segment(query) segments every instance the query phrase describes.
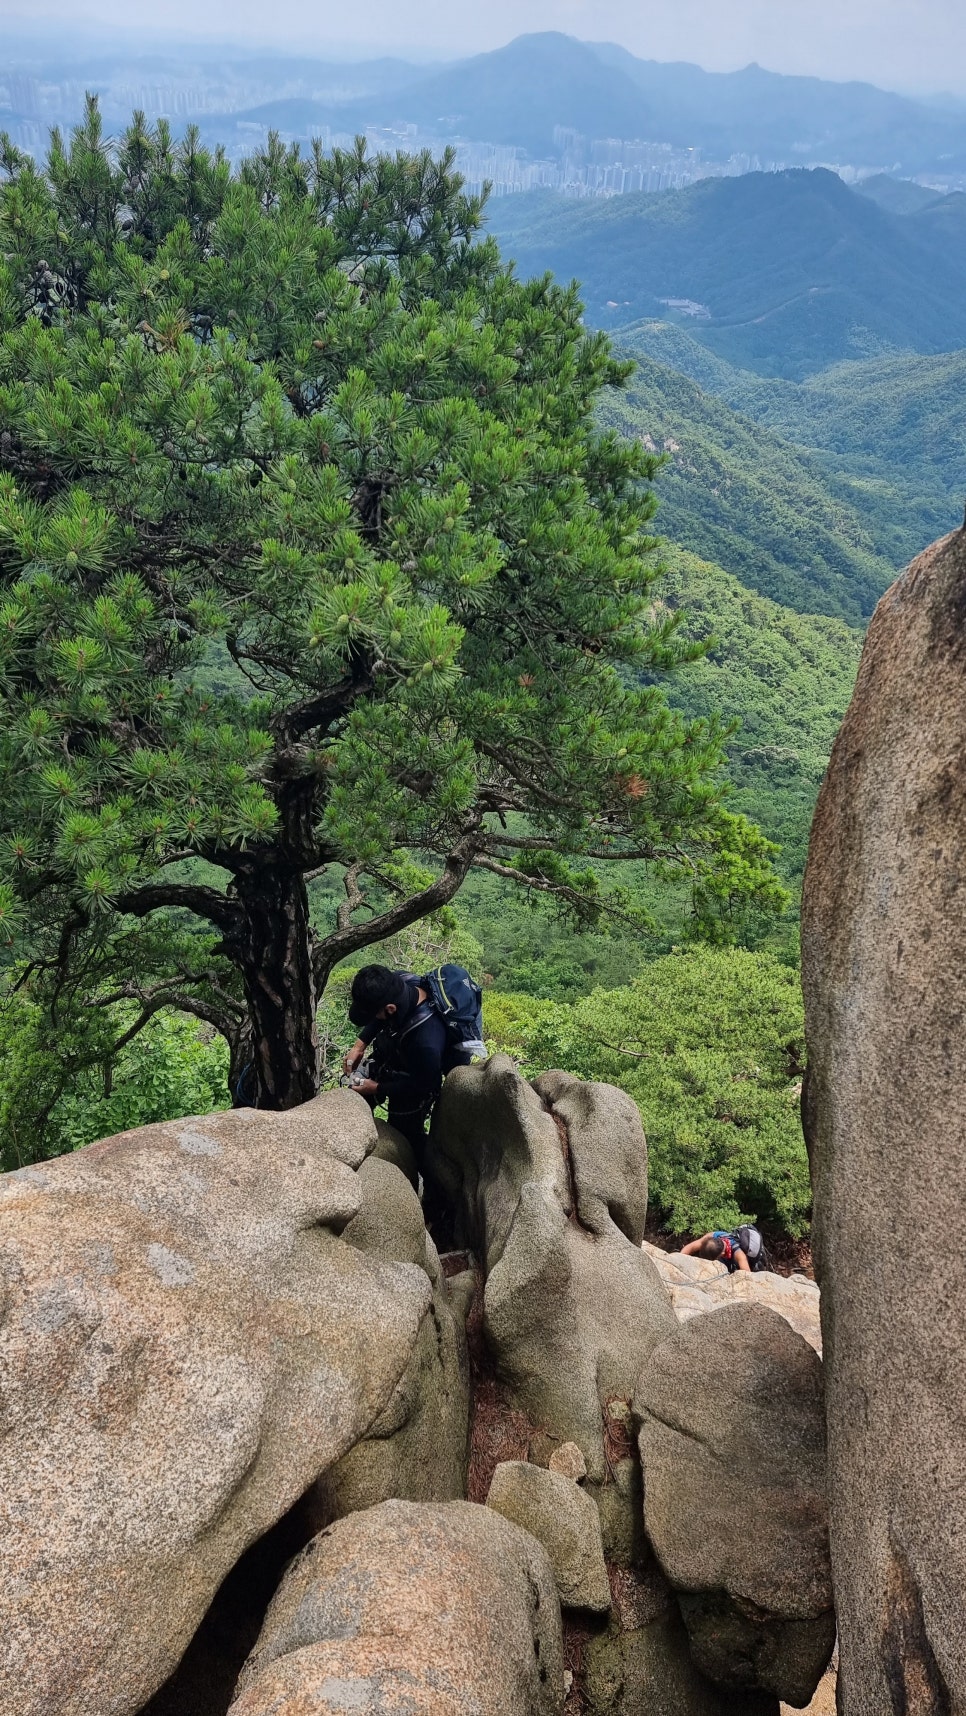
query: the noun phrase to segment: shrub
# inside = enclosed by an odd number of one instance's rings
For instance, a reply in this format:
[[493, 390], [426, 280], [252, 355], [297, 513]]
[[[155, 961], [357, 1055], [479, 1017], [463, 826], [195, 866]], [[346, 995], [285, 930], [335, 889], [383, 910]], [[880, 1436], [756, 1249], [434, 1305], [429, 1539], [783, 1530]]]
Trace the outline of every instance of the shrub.
[[54, 1038], [44, 1010], [27, 1001], [7, 1002], [0, 1054], [0, 1166], [7, 1171], [28, 1162], [53, 1157], [130, 1128], [186, 1115], [204, 1114], [227, 1106], [228, 1049], [222, 1038], [210, 1035], [193, 1020], [174, 1012], [161, 1012], [108, 1063], [76, 1066], [74, 1054], [88, 1051], [89, 1043], [78, 1044], [70, 1031]]
[[804, 1060], [804, 1022], [798, 975], [770, 955], [735, 949], [696, 947], [654, 960], [630, 986], [612, 991], [596, 990], [575, 1005], [531, 1003], [526, 997], [488, 995], [486, 1017], [489, 1040], [516, 1056], [527, 1073], [553, 1066], [620, 1086], [638, 1103], [649, 1144], [650, 1199], [653, 1211], [673, 1232], [698, 1231], [751, 1219], [796, 1236], [806, 1231], [810, 1209], [808, 1165], [797, 1110]]

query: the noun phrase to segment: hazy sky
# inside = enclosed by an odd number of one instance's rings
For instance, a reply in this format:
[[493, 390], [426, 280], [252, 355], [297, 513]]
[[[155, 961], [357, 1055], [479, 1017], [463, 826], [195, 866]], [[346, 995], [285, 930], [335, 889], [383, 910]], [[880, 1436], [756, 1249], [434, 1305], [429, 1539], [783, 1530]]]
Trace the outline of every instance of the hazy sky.
[[23, 0], [0, 0], [0, 18], [39, 24], [43, 19], [128, 25], [142, 20], [154, 27], [238, 40], [299, 44], [323, 57], [327, 49], [456, 56], [499, 46], [523, 31], [559, 29], [586, 40], [615, 40], [643, 57], [690, 60], [711, 69], [734, 69], [754, 60], [777, 71], [809, 73], [839, 79], [860, 78], [893, 88], [966, 92], [966, 0], [660, 0], [426, 0], [368, 0], [360, 7], [313, 0], [183, 0], [156, 0], [135, 11], [129, 0], [33, 0], [28, 12]]

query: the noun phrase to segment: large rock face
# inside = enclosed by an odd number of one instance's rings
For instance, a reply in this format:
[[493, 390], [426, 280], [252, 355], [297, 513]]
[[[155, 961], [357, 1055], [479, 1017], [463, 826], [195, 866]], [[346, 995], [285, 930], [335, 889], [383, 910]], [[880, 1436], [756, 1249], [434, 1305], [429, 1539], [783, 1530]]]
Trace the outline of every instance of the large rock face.
[[373, 1423], [365, 1436], [323, 1475], [314, 1491], [309, 1506], [319, 1525], [396, 1497], [418, 1502], [460, 1499], [466, 1495], [469, 1421], [469, 1368], [463, 1317], [452, 1299], [434, 1246], [427, 1233], [417, 1195], [401, 1170], [384, 1159], [369, 1157], [358, 1171], [363, 1200], [359, 1212], [343, 1231], [343, 1240], [376, 1258], [414, 1263], [425, 1271], [432, 1289], [431, 1313], [423, 1321], [415, 1350], [385, 1409]]
[[437, 1505], [390, 1502], [347, 1518], [316, 1537], [290, 1568], [268, 1612], [260, 1638], [240, 1678], [230, 1716], [454, 1716], [558, 1716], [563, 1702], [563, 1662], [560, 1613], [551, 1569], [544, 1550], [532, 1537], [489, 1509], [465, 1502]]
[[633, 1528], [640, 1509], [633, 1461], [621, 1454], [634, 1386], [654, 1347], [677, 1327], [667, 1291], [640, 1245], [647, 1191], [646, 1154], [637, 1110], [616, 1092], [556, 1073], [539, 1082], [547, 1100], [521, 1078], [507, 1056], [496, 1056], [484, 1065], [455, 1069], [446, 1082], [434, 1116], [428, 1172], [457, 1215], [458, 1235], [482, 1260], [485, 1276], [483, 1315], [486, 1342], [513, 1403], [555, 1441], [574, 1441], [586, 1460], [590, 1488], [600, 1502], [606, 1554], [623, 1562], [633, 1555]]
[[646, 1529], [662, 1568], [678, 1596], [697, 1666], [710, 1678], [732, 1688], [767, 1692], [806, 1705], [827, 1666], [835, 1641], [826, 1513], [822, 1365], [812, 1349], [775, 1312], [744, 1304], [692, 1319], [654, 1353], [637, 1395]]
[[176, 1665], [222, 1579], [236, 1560], [380, 1415], [410, 1361], [432, 1304], [427, 1271], [411, 1262], [377, 1262], [338, 1237], [360, 1206], [356, 1168], [376, 1139], [366, 1106], [349, 1093], [334, 1093], [284, 1116], [246, 1111], [149, 1127], [0, 1179], [1, 1356], [5, 1439], [0, 1447], [0, 1708], [24, 1716], [120, 1716], [138, 1710]]
[[805, 1108], [815, 1193], [814, 1249], [822, 1292], [828, 1403], [832, 1548], [841, 1648], [840, 1697], [846, 1716], [905, 1711], [931, 1716], [966, 1710], [966, 1482], [966, 1321], [960, 1313], [961, 1239], [966, 1211], [966, 533], [958, 532], [919, 557], [880, 602], [868, 635], [853, 700], [835, 746], [815, 817], [805, 888], [802, 941], [810, 1072]]

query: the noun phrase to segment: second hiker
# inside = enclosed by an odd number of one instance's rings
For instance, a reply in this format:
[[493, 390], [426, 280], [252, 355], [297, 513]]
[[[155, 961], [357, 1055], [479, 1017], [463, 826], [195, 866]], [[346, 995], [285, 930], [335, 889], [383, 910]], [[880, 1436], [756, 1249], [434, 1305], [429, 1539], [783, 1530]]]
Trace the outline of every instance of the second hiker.
[[723, 1262], [730, 1272], [764, 1270], [769, 1266], [761, 1234], [757, 1228], [749, 1224], [743, 1224], [731, 1233], [725, 1230], [714, 1230], [682, 1247], [683, 1255], [695, 1255], [705, 1259]]

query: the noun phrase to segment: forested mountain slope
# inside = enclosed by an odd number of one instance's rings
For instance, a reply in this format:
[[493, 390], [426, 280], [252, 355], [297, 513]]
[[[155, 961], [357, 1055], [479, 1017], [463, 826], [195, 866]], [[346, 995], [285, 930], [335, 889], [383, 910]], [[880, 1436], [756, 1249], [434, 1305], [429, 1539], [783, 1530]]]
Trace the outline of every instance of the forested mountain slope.
[[781, 848], [780, 869], [793, 883], [801, 879], [815, 800], [838, 727], [850, 699], [863, 639], [863, 631], [830, 617], [796, 613], [749, 590], [719, 567], [673, 549], [667, 551], [668, 574], [661, 586], [661, 600], [672, 608], [685, 608], [687, 635], [715, 641], [704, 659], [668, 682], [670, 702], [690, 716], [706, 716], [716, 711], [741, 725], [728, 747], [736, 807], [752, 817]]
[[895, 216], [849, 189], [835, 173], [794, 169], [781, 173], [703, 180], [680, 191], [578, 201], [547, 193], [494, 200], [489, 209], [489, 225], [524, 275], [550, 270], [560, 279], [580, 278], [589, 321], [610, 328], [642, 317], [669, 316], [663, 300], [688, 300], [707, 314], [688, 323], [694, 337], [726, 360], [765, 375], [801, 379], [841, 360], [865, 357], [887, 350], [942, 352], [966, 346], [966, 247], [942, 243], [941, 230], [922, 216]]
[[937, 201], [937, 193], [934, 189], [911, 180], [897, 178], [889, 174], [881, 173], [869, 176], [857, 183], [854, 187], [858, 193], [872, 200], [888, 212], [895, 215], [906, 215], [916, 213], [930, 206]]
[[618, 332], [618, 343], [641, 364], [644, 377], [653, 360], [691, 378], [703, 391], [706, 420], [714, 417], [713, 396], [805, 452], [807, 468], [816, 473], [829, 493], [861, 519], [876, 554], [896, 571], [931, 541], [960, 525], [966, 493], [966, 350], [934, 355], [902, 354], [837, 365], [797, 383], [763, 377], [727, 364], [684, 330], [664, 322], [646, 321]]
[[659, 499], [658, 529], [672, 541], [723, 567], [750, 588], [800, 612], [833, 614], [857, 624], [870, 615], [877, 599], [894, 577], [894, 566], [879, 553], [862, 514], [829, 490], [817, 462], [682, 375], [632, 348], [638, 366], [625, 390], [602, 403], [600, 421], [666, 455], [668, 461], [656, 485]]
[[[673, 706], [692, 718], [719, 715], [738, 726], [728, 745], [731, 808], [753, 817], [781, 850], [776, 864], [796, 897], [801, 882], [815, 800], [837, 730], [851, 695], [863, 639], [862, 631], [835, 618], [796, 613], [749, 590], [719, 567], [669, 545], [662, 554], [668, 570], [659, 587], [659, 602], [668, 609], [685, 609], [687, 634], [711, 645], [703, 659], [663, 682]], [[572, 997], [597, 984], [613, 987], [623, 984], [651, 958], [681, 942], [681, 901], [642, 865], [628, 865], [621, 876], [630, 904], [645, 904], [656, 918], [652, 935], [628, 935], [622, 923], [578, 934], [564, 922], [552, 921], [516, 889], [507, 891], [493, 876], [471, 876], [460, 895], [458, 917], [481, 948], [485, 966], [499, 988], [558, 998]], [[794, 959], [797, 903], [785, 923], [767, 932], [770, 943]]]

